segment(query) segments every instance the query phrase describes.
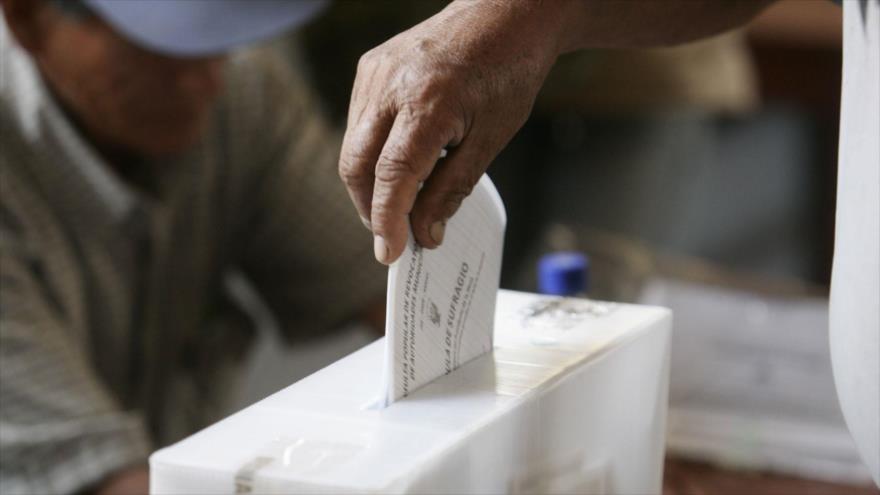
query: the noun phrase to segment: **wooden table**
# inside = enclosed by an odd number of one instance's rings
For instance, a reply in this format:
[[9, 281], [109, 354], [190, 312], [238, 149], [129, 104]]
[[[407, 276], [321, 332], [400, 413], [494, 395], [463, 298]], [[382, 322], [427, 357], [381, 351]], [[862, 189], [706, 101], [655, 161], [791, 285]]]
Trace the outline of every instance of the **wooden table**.
[[880, 495], [880, 490], [872, 486], [856, 486], [814, 481], [772, 474], [736, 471], [722, 469], [705, 464], [672, 458], [666, 460], [663, 495], [816, 495]]

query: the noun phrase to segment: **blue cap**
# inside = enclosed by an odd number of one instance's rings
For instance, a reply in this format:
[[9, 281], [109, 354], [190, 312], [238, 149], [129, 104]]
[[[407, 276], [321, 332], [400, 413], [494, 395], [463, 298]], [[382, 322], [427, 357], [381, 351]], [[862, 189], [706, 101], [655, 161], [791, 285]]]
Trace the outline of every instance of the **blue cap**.
[[545, 255], [538, 262], [538, 276], [539, 292], [544, 294], [568, 296], [587, 292], [589, 288], [589, 260], [584, 254], [576, 252], [558, 252]]
[[121, 34], [133, 42], [147, 49], [173, 56], [202, 56], [218, 54], [237, 46], [274, 36], [287, 29], [295, 27], [309, 20], [322, 9], [327, 2], [320, 0], [82, 0], [86, 5]]

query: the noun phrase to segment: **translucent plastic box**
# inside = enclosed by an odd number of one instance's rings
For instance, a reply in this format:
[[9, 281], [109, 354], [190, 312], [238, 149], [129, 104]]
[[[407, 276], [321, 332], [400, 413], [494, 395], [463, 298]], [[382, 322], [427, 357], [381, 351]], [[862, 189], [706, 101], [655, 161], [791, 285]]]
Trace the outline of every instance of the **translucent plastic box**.
[[375, 407], [381, 387], [384, 346], [379, 340], [285, 389], [176, 444], [154, 453], [150, 461], [153, 494], [263, 493], [659, 493], [661, 489], [666, 419], [671, 313], [666, 309], [500, 291], [497, 304], [494, 351], [474, 360], [386, 408]]

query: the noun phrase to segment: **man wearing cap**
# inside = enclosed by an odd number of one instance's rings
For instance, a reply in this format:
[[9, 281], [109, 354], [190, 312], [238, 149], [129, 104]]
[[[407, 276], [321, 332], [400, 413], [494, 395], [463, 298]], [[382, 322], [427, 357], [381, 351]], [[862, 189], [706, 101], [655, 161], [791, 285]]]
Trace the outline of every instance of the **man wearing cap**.
[[350, 207], [335, 168], [339, 145], [321, 119], [303, 82], [265, 48], [227, 53], [231, 48], [278, 33], [307, 19], [321, 6], [314, 1], [227, 1], [3, 0], [0, 39], [0, 493], [146, 493], [146, 457], [153, 450], [216, 420], [251, 336], [251, 325], [234, 297], [231, 273], [241, 273], [253, 283], [291, 341], [330, 327], [380, 299], [386, 278], [371, 256], [369, 236]]

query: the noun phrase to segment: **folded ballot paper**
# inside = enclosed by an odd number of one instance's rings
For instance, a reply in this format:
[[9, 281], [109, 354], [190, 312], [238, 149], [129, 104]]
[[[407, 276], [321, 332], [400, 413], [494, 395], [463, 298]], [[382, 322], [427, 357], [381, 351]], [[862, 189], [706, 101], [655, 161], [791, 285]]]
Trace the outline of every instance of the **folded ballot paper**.
[[443, 244], [435, 250], [422, 249], [411, 235], [404, 253], [389, 269], [387, 292], [385, 379], [381, 402], [385, 405], [392, 403], [442, 375], [448, 374], [463, 364], [492, 350], [496, 297], [499, 285], [506, 214], [501, 198], [488, 176], [484, 175], [447, 225]]

